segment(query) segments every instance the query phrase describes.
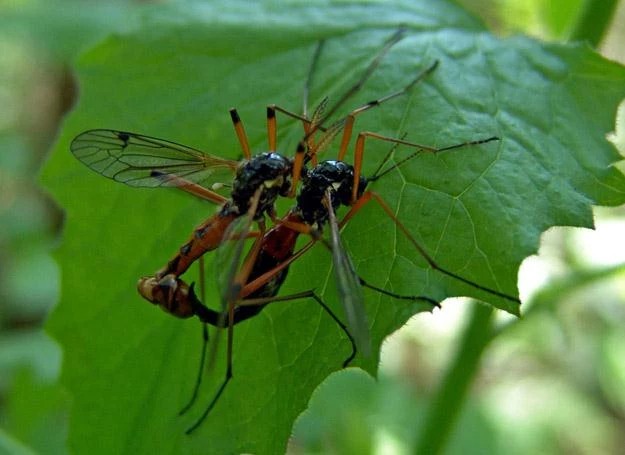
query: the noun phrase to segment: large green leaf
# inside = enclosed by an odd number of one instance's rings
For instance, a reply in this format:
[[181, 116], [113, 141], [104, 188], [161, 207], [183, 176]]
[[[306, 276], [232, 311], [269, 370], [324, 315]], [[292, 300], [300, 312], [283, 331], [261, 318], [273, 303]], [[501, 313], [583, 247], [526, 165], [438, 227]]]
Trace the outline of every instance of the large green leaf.
[[[265, 148], [264, 107], [271, 102], [299, 112], [303, 85], [317, 40], [328, 39], [312, 88], [312, 103], [328, 94], [334, 100], [352, 83], [400, 23], [409, 29], [406, 38], [396, 45], [350, 106], [355, 106], [403, 87], [417, 72], [439, 59], [439, 69], [408, 94], [358, 118], [356, 128], [398, 137], [406, 132], [410, 141], [441, 146], [498, 134], [502, 141], [434, 156], [421, 156], [373, 185], [417, 240], [445, 267], [477, 283], [515, 295], [518, 264], [536, 250], [540, 233], [552, 225], [592, 226], [591, 203], [618, 205], [625, 200], [625, 177], [609, 165], [619, 158], [603, 136], [611, 130], [617, 101], [625, 95], [625, 69], [602, 59], [585, 46], [544, 45], [521, 37], [500, 41], [483, 30], [481, 24], [450, 3], [419, 1], [399, 5], [342, 3], [323, 6], [275, 6], [230, 2], [223, 9], [191, 3], [162, 6], [147, 13], [142, 29], [131, 35], [113, 36], [80, 58], [78, 72], [81, 89], [80, 105], [68, 119], [44, 175], [45, 183], [68, 213], [64, 241], [57, 255], [63, 269], [61, 302], [47, 326], [65, 348], [63, 382], [74, 395], [70, 441], [75, 452], [282, 453], [294, 419], [303, 410], [312, 391], [328, 374], [339, 369], [350, 348], [341, 331], [312, 300], [269, 305], [258, 317], [235, 327], [234, 378], [207, 421], [191, 437], [182, 434], [202, 412], [223, 377], [223, 357], [202, 386], [198, 405], [182, 418], [175, 415], [191, 394], [200, 352], [200, 324], [173, 319], [143, 302], [134, 291], [136, 279], [159, 269], [214, 208], [173, 190], [135, 189], [103, 178], [81, 165], [67, 150], [72, 137], [88, 128], [114, 128], [162, 137], [224, 156], [241, 155], [226, 109], [237, 106], [255, 151]], [[359, 273], [371, 283], [399, 293], [427, 295], [437, 299], [458, 295], [471, 295], [515, 314], [519, 306], [434, 272], [384, 213], [372, 204], [361, 211], [342, 233]], [[424, 305], [393, 301], [366, 290], [367, 308], [374, 345], [372, 358], [357, 357], [355, 364], [375, 373], [380, 342]], [[329, 254], [321, 246], [294, 265], [281, 294], [313, 288], [339, 313]], [[280, 117], [280, 150], [288, 155], [301, 126]], [[365, 175], [374, 169], [389, 146], [372, 140], [366, 144]], [[212, 303], [217, 302], [214, 280], [208, 279]]]

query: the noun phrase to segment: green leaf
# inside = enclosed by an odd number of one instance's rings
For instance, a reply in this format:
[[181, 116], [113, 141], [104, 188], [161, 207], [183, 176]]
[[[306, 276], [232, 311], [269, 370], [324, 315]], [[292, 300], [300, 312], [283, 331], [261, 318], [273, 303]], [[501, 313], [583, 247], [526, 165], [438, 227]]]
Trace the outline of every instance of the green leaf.
[[[194, 321], [176, 320], [144, 303], [134, 291], [136, 280], [159, 269], [214, 208], [173, 190], [132, 188], [103, 178], [81, 165], [68, 151], [72, 137], [90, 128], [122, 129], [164, 138], [229, 158], [241, 155], [226, 109], [236, 105], [255, 151], [266, 148], [265, 105], [272, 103], [300, 112], [303, 85], [318, 39], [328, 40], [312, 85], [311, 105], [328, 95], [335, 100], [354, 82], [399, 23], [408, 28], [407, 36], [394, 47], [362, 91], [350, 102], [349, 109], [402, 88], [418, 72], [439, 59], [440, 67], [411, 92], [357, 118], [356, 129], [398, 137], [407, 132], [409, 141], [440, 146], [497, 135], [501, 142], [419, 157], [370, 186], [386, 200], [414, 237], [442, 266], [481, 285], [515, 295], [519, 263], [537, 249], [539, 234], [552, 225], [592, 226], [591, 203], [615, 205], [625, 201], [625, 177], [609, 165], [619, 157], [604, 136], [612, 127], [616, 104], [625, 94], [625, 71], [582, 46], [545, 45], [522, 37], [501, 41], [488, 34], [477, 21], [450, 3], [417, 1], [398, 5], [341, 3], [318, 6], [228, 2], [226, 6], [175, 3], [148, 10], [141, 30], [129, 35], [111, 37], [79, 59], [80, 103], [66, 123], [43, 179], [67, 213], [64, 241], [56, 256], [62, 266], [62, 299], [47, 327], [65, 348], [62, 382], [74, 395], [70, 443], [76, 453], [279, 453], [284, 451], [292, 424], [317, 385], [349, 356], [349, 341], [314, 300], [271, 304], [258, 316], [235, 327], [234, 377], [212, 413], [192, 437], [183, 433], [199, 416], [219, 385], [225, 370], [223, 354], [200, 388], [199, 403], [181, 418], [176, 413], [190, 397], [196, 377], [201, 345], [200, 326]], [[370, 283], [398, 293], [433, 297], [471, 295], [515, 314], [519, 306], [433, 271], [382, 210], [372, 203], [359, 212], [341, 234], [359, 273]], [[365, 289], [374, 356], [353, 363], [375, 374], [381, 340], [426, 306], [388, 299]], [[294, 264], [280, 295], [315, 288], [340, 315], [328, 252], [320, 246]], [[302, 125], [279, 116], [279, 151], [291, 155]], [[388, 149], [388, 144], [367, 140], [363, 174], [370, 175]], [[210, 306], [219, 306], [214, 281], [208, 278]], [[292, 202], [284, 200], [278, 210], [281, 214]], [[335, 158], [335, 146], [323, 158]], [[194, 270], [184, 277], [194, 282]]]
[[62, 61], [70, 61], [81, 51], [83, 51], [113, 31], [126, 32], [138, 26], [137, 21], [140, 9], [134, 1], [118, 0], [107, 2], [86, 2], [78, 0], [51, 0], [44, 2], [4, 2], [0, 7], [2, 11], [0, 18], [0, 32], [8, 44], [14, 39], [23, 44], [34, 44]]

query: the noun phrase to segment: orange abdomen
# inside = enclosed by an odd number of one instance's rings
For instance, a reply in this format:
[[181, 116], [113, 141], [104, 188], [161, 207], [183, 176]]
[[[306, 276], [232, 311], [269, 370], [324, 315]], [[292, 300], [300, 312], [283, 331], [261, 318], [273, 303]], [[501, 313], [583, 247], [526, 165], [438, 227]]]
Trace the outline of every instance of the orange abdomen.
[[239, 215], [223, 210], [211, 217], [195, 229], [190, 239], [180, 248], [178, 253], [171, 259], [165, 268], [156, 273], [156, 277], [162, 277], [168, 274], [172, 274], [178, 276], [182, 275], [190, 266], [194, 261], [207, 252], [216, 249], [221, 245], [225, 233], [229, 226]]

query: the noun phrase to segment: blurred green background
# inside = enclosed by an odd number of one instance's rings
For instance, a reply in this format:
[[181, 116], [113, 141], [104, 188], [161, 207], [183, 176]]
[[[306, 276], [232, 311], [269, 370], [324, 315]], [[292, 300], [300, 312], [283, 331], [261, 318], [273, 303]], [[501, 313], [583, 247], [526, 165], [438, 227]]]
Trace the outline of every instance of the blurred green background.
[[[442, 310], [420, 315], [385, 343], [379, 383], [357, 369], [348, 369], [329, 378], [314, 395], [309, 410], [296, 422], [290, 453], [369, 453], [392, 454], [429, 452], [427, 447], [416, 447], [415, 430], [421, 421], [437, 422], [430, 409], [446, 407], [430, 406], [455, 387], [440, 381], [460, 366], [477, 368], [455, 428], [449, 434], [441, 430], [445, 453], [623, 453], [625, 442], [625, 284], [625, 213], [624, 209], [596, 209], [596, 231], [560, 228], [544, 233], [539, 256], [527, 259], [519, 275], [524, 317], [519, 320], [489, 310], [477, 303], [447, 299]], [[37, 185], [37, 175], [64, 115], [77, 97], [71, 64], [80, 52], [109, 34], [132, 29], [139, 25], [141, 12], [156, 2], [36, 1], [0, 1], [0, 453], [65, 453], [69, 397], [55, 384], [60, 368], [62, 350], [40, 329], [59, 296], [59, 271], [50, 253], [60, 238], [63, 214]], [[625, 63], [625, 2], [510, 0], [462, 0], [466, 8], [482, 18], [496, 35], [526, 34], [550, 41], [588, 40], [606, 57]], [[624, 115], [613, 139], [624, 149]], [[488, 336], [476, 337], [468, 329], [478, 324]]]

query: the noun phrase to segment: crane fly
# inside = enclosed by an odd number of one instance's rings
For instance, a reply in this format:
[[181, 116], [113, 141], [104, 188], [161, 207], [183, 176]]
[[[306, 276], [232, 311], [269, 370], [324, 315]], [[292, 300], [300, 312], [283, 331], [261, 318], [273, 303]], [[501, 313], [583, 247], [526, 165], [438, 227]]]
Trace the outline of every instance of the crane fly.
[[[222, 207], [219, 212], [197, 227], [190, 238], [167, 264], [152, 276], [142, 278], [138, 285], [139, 293], [147, 300], [176, 316], [186, 318], [194, 315], [193, 308], [186, 305], [184, 291], [178, 288], [178, 279], [198, 258], [220, 246], [230, 225], [240, 217], [249, 216], [257, 223], [258, 232], [248, 234], [261, 239], [265, 230], [265, 217], [276, 219], [274, 204], [277, 198], [284, 196], [294, 197], [298, 181], [306, 163], [315, 160], [315, 153], [327, 145], [344, 128], [343, 141], [346, 137], [345, 118], [326, 128], [321, 124], [353, 95], [371, 75], [384, 55], [403, 37], [405, 31], [400, 29], [394, 33], [375, 57], [357, 83], [352, 86], [329, 111], [325, 112], [327, 99], [322, 101], [309, 119], [306, 112], [300, 115], [276, 105], [267, 106], [266, 120], [269, 151], [252, 156], [250, 147], [243, 124], [236, 109], [230, 109], [231, 119], [244, 156], [241, 162], [218, 157], [178, 143], [131, 132], [103, 129], [85, 131], [73, 139], [70, 149], [77, 159], [97, 173], [119, 182], [138, 187], [175, 187]], [[303, 122], [306, 137], [301, 143], [292, 159], [277, 153], [277, 112]], [[362, 112], [402, 94], [420, 80], [420, 75], [403, 89], [359, 108], [351, 114]], [[311, 75], [314, 71], [322, 45], [318, 45], [304, 90], [306, 105]], [[217, 188], [230, 188], [230, 199], [218, 193]], [[321, 133], [318, 143], [312, 148], [315, 133]]]
[[[187, 318], [195, 315], [208, 324], [223, 326], [223, 321], [197, 302], [192, 286], [187, 285], [180, 278], [194, 262], [226, 241], [238, 239], [239, 250], [245, 237], [257, 237], [252, 250], [258, 250], [265, 233], [265, 217], [276, 219], [274, 203], [278, 197], [295, 195], [298, 180], [307, 162], [316, 160], [303, 146], [292, 159], [276, 153], [277, 129], [276, 112], [303, 121], [306, 137], [303, 143], [311, 147], [315, 138], [320, 142], [313, 150], [318, 151], [335, 137], [344, 126], [340, 120], [329, 127], [322, 126], [322, 122], [353, 95], [370, 75], [381, 59], [403, 36], [405, 30], [398, 30], [390, 38], [375, 58], [359, 81], [324, 115], [327, 100], [322, 101], [309, 119], [305, 111], [303, 116], [276, 105], [267, 107], [267, 131], [269, 151], [252, 156], [245, 130], [236, 109], [230, 111], [231, 119], [244, 156], [241, 162], [218, 157], [178, 143], [145, 135], [120, 130], [100, 129], [86, 131], [73, 138], [70, 148], [77, 159], [99, 174], [119, 182], [138, 187], [175, 187], [220, 206], [220, 210], [195, 229], [191, 237], [168, 263], [153, 275], [140, 278], [137, 291], [146, 299], [174, 316]], [[239, 310], [235, 318], [234, 302], [230, 304], [228, 326], [252, 316], [259, 309]], [[251, 264], [244, 271], [231, 274], [232, 283], [228, 288], [243, 284], [251, 270]], [[279, 285], [274, 279], [274, 287], [268, 284], [256, 294], [267, 295], [278, 291]], [[246, 227], [232, 238], [228, 234], [239, 222]], [[313, 72], [321, 46], [318, 46], [309, 75]], [[218, 192], [220, 188], [229, 188], [230, 198]], [[249, 231], [253, 220], [259, 229], [254, 232]], [[380, 100], [379, 104], [402, 93], [397, 93]], [[308, 78], [305, 89], [306, 99], [310, 80]]]
[[[233, 326], [255, 316], [269, 303], [306, 298], [314, 299], [342, 330], [351, 344], [351, 352], [342, 365], [347, 366], [359, 350], [366, 355], [370, 349], [368, 326], [364, 310], [362, 286], [399, 299], [420, 300], [434, 308], [439, 302], [425, 296], [403, 296], [371, 285], [359, 276], [341, 241], [339, 230], [372, 199], [377, 202], [434, 270], [493, 295], [518, 302], [516, 298], [473, 282], [441, 267], [413, 237], [377, 193], [366, 189], [368, 185], [421, 153], [437, 153], [498, 140], [494, 137], [437, 148], [365, 131], [357, 135], [353, 166], [343, 161], [352, 136], [355, 120], [358, 115], [405, 93], [437, 68], [438, 60], [421, 72], [403, 88], [356, 108], [334, 123], [328, 121], [344, 103], [360, 89], [392, 46], [402, 38], [404, 31], [399, 29], [376, 55], [355, 84], [348, 89], [329, 110], [326, 97], [309, 116], [307, 106], [309, 87], [323, 44], [317, 45], [304, 90], [304, 112], [300, 115], [276, 105], [267, 106], [268, 152], [253, 155], [237, 110], [231, 109], [230, 116], [244, 156], [242, 162], [221, 158], [178, 143], [130, 132], [106, 129], [89, 130], [76, 136], [70, 147], [76, 157], [93, 170], [110, 179], [135, 187], [175, 187], [209, 202], [220, 205], [220, 210], [195, 229], [191, 237], [168, 263], [154, 274], [139, 279], [138, 290], [144, 298], [170, 314], [182, 318], [197, 316], [203, 323], [203, 344], [200, 370], [191, 399], [181, 412], [186, 412], [196, 400], [204, 366], [208, 336], [206, 324], [228, 329], [227, 371], [224, 380], [202, 415], [186, 432], [194, 431], [214, 407], [232, 377]], [[319, 241], [331, 250], [337, 287], [346, 318], [345, 325], [313, 290], [285, 296], [277, 296], [291, 264]], [[221, 312], [205, 307], [203, 291], [198, 299], [193, 284], [189, 285], [181, 277], [196, 260], [202, 259], [203, 255], [229, 243], [232, 253], [222, 277]], [[292, 159], [277, 153], [277, 112], [302, 122], [304, 134]], [[361, 174], [366, 138], [390, 142], [394, 145], [374, 175], [366, 179]], [[378, 172], [398, 145], [415, 148], [414, 152], [382, 172]], [[341, 138], [337, 160], [318, 162], [318, 156], [339, 134]], [[282, 218], [276, 217], [275, 204], [280, 197], [296, 197], [296, 205]], [[300, 234], [310, 235], [312, 240], [296, 252], [295, 247]], [[335, 212], [341, 206], [349, 207], [348, 213], [338, 222]], [[248, 253], [242, 260], [246, 238], [255, 239]], [[330, 241], [325, 240], [321, 234], [325, 225], [330, 226]], [[266, 217], [275, 225], [267, 231]], [[229, 198], [219, 193], [224, 189], [230, 192]]]
[[[425, 252], [377, 193], [365, 189], [370, 182], [374, 182], [411, 159], [419, 156], [419, 152], [439, 153], [464, 147], [473, 146], [495, 141], [496, 136], [435, 149], [424, 145], [410, 143], [402, 139], [384, 138], [394, 144], [385, 160], [398, 145], [408, 145], [419, 149], [381, 172], [384, 161], [372, 177], [363, 177], [355, 167], [342, 161], [323, 161], [303, 175], [303, 183], [297, 196], [296, 205], [265, 234], [256, 250], [252, 248], [242, 268], [250, 267], [252, 272], [245, 274], [246, 280], [229, 299], [237, 302], [229, 323], [225, 321], [226, 309], [222, 314], [222, 321], [217, 326], [230, 328], [243, 320], [241, 316], [245, 314], [245, 319], [256, 315], [271, 302], [291, 300], [307, 297], [316, 300], [344, 332], [351, 345], [350, 354], [343, 363], [343, 368], [352, 361], [358, 351], [368, 356], [370, 350], [369, 327], [364, 310], [364, 298], [362, 286], [396, 299], [425, 302], [432, 308], [440, 305], [437, 301], [427, 296], [401, 295], [372, 285], [358, 275], [353, 264], [340, 239], [340, 228], [371, 200], [376, 201], [416, 248], [419, 253]], [[275, 297], [287, 274], [290, 264], [302, 256], [319, 240], [332, 252], [335, 277], [340, 300], [346, 317], [346, 324], [341, 321], [313, 290], [282, 297]], [[435, 270], [484, 291], [511, 301], [518, 302], [515, 297], [480, 285], [457, 275], [440, 266], [428, 255]], [[202, 416], [189, 431], [193, 431], [213, 408], [232, 376], [231, 334], [229, 333], [226, 377], [211, 403]], [[295, 247], [299, 234], [309, 234], [312, 240], [295, 253]], [[340, 205], [352, 208], [339, 223], [335, 211]], [[330, 242], [321, 236], [324, 225], [330, 226]], [[200, 372], [193, 397], [196, 396], [201, 378]], [[356, 200], [351, 200], [356, 187]]]

